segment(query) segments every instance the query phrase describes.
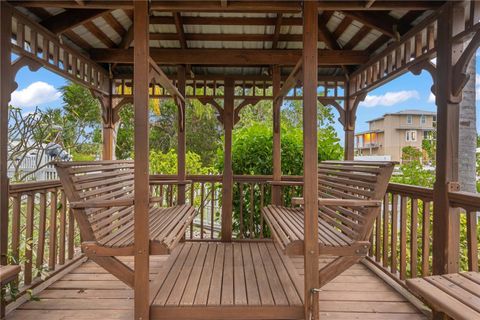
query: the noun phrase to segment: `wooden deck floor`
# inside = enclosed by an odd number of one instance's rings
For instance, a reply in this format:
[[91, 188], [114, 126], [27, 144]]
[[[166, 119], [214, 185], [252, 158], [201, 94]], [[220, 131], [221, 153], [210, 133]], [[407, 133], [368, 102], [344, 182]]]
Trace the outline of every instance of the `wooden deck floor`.
[[[301, 286], [303, 269], [303, 257], [292, 257], [291, 263], [280, 261], [284, 267], [279, 266], [279, 259], [272, 250], [272, 244], [253, 245], [258, 248], [259, 257], [250, 243], [251, 267], [243, 244], [236, 243], [231, 249], [223, 248], [223, 265], [218, 273], [222, 273], [222, 282], [216, 280], [215, 288], [212, 276], [208, 282], [208, 272], [200, 271], [195, 262], [198, 257], [204, 257], [203, 270], [211, 253], [210, 245], [191, 244], [185, 258], [196, 252], [195, 259], [183, 265], [187, 268], [177, 268], [171, 261], [180, 259], [180, 250], [177, 257], [156, 256], [151, 258], [151, 272], [152, 286], [157, 285], [161, 294], [156, 295], [152, 315], [161, 314], [172, 319], [167, 313], [175, 305], [191, 306], [200, 301], [206, 303], [205, 309], [210, 301], [222, 304], [224, 311], [230, 310], [236, 317], [243, 311], [232, 308], [236, 302], [242, 303], [257, 302], [256, 307], [268, 306], [268, 297], [273, 297], [273, 305], [287, 312], [296, 312], [299, 296], [293, 292], [299, 292], [298, 284], [291, 277], [296, 271]], [[88, 261], [39, 294], [40, 301], [31, 301], [24, 304], [7, 316], [9, 320], [105, 319], [133, 319], [133, 291], [93, 262]], [[320, 294], [321, 319], [337, 320], [356, 319], [425, 319], [421, 313], [390, 286], [384, 282], [362, 264], [357, 264], [325, 286]], [[262, 285], [248, 286], [248, 277], [255, 276], [261, 272], [259, 261], [263, 263], [263, 269], [268, 279], [268, 290], [260, 291]], [[234, 286], [242, 280], [237, 273], [227, 270], [239, 270], [240, 262], [232, 257], [240, 247], [242, 254], [242, 262], [246, 286]], [[176, 281], [170, 280], [162, 282], [158, 280], [161, 273], [165, 279], [174, 279], [172, 271], [177, 270]], [[190, 289], [197, 278], [202, 285], [198, 287], [198, 291]], [[191, 319], [195, 319], [198, 314], [189, 309]], [[209, 290], [220, 287], [225, 283], [225, 291]], [[191, 267], [190, 277], [185, 277], [186, 270]], [[129, 263], [133, 262], [132, 257], [122, 258]], [[259, 299], [248, 299], [257, 296], [253, 287], [257, 290]], [[285, 293], [284, 286], [289, 287], [289, 293]], [[217, 246], [215, 255], [220, 254]], [[225, 309], [228, 302], [231, 309]], [[233, 319], [231, 314], [227, 319]], [[212, 291], [213, 297], [208, 293]], [[272, 270], [284, 270], [280, 272]], [[208, 283], [208, 287], [202, 283]]]

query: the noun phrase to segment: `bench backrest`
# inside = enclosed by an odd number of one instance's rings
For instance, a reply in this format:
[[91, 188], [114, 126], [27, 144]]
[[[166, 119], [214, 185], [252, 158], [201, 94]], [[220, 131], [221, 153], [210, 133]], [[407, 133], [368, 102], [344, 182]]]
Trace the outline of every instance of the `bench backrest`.
[[[386, 192], [388, 185], [394, 166], [393, 162], [342, 161], [341, 161], [324, 161], [319, 164], [318, 169], [318, 198], [329, 198], [363, 200], [382, 200]], [[381, 207], [361, 207], [335, 206], [320, 206], [319, 210], [321, 218], [336, 229], [350, 238], [355, 240], [362, 241], [368, 240], [372, 231], [374, 222], [381, 210]]]
[[[55, 165], [67, 198], [71, 202], [79, 202], [89, 200], [101, 200], [99, 201], [129, 198], [133, 197], [134, 185], [134, 165], [133, 161], [94, 161], [90, 162], [56, 162]], [[83, 241], [95, 241], [113, 234], [127, 224], [133, 223], [133, 206], [126, 206], [95, 208], [77, 208], [73, 210]]]

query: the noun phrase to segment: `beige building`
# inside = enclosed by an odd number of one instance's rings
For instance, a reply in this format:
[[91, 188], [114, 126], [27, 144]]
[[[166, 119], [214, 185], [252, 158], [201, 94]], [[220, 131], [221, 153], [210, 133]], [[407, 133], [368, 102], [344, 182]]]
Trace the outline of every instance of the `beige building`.
[[355, 135], [355, 148], [356, 156], [363, 158], [370, 156], [384, 156], [389, 157], [393, 161], [401, 161], [402, 155], [402, 148], [409, 146], [415, 147], [421, 149], [423, 139], [433, 139], [433, 132], [436, 127], [436, 113], [422, 110], [404, 110], [394, 113], [388, 113], [381, 117], [368, 121], [369, 127], [369, 131], [360, 132]]

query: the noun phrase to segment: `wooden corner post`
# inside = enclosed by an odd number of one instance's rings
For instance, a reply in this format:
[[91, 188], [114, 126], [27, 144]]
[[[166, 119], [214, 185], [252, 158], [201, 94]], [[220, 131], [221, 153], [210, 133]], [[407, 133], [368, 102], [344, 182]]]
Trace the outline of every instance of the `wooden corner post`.
[[[282, 98], [274, 99], [273, 102], [273, 169], [273, 181], [280, 181], [282, 173], [281, 166], [281, 139], [280, 116], [281, 112]], [[281, 78], [280, 71], [280, 67], [276, 64], [273, 68], [273, 97], [276, 97], [279, 95]], [[281, 186], [277, 185], [272, 185], [272, 204], [277, 205], [281, 205]]]
[[[12, 31], [12, 26], [11, 22], [12, 12], [11, 7], [4, 1], [0, 1], [0, 256], [0, 264], [5, 265], [9, 262], [7, 261], [8, 245], [8, 223], [9, 193], [7, 171], [8, 147], [8, 105], [10, 100], [13, 77], [11, 70], [11, 48], [10, 44]], [[3, 299], [0, 302], [0, 318], [3, 318], [5, 311]]]
[[234, 124], [234, 80], [228, 77], [225, 81], [224, 104], [223, 120], [224, 130], [224, 164], [223, 177], [222, 200], [222, 241], [232, 241], [232, 225], [233, 203], [233, 180], [232, 157], [232, 132]]
[[149, 127], [148, 121], [149, 103], [149, 73], [150, 69], [149, 60], [149, 9], [147, 0], [136, 0], [134, 4], [134, 39], [135, 43], [134, 50], [134, 121], [135, 125], [134, 138], [135, 165], [134, 174], [134, 244], [135, 252], [134, 265], [135, 269], [134, 282], [134, 315], [136, 320], [144, 320], [149, 319], [149, 219], [148, 213], [149, 209]]
[[317, 106], [318, 52], [317, 48], [318, 34], [318, 19], [317, 2], [313, 1], [304, 1], [303, 6], [303, 103], [304, 154], [304, 236], [304, 245], [305, 291], [304, 295], [305, 307], [305, 319], [317, 319], [319, 315], [312, 311], [318, 310], [317, 305], [319, 301], [311, 297], [316, 297], [315, 290], [319, 286], [318, 233], [318, 208], [317, 191], [318, 187], [317, 174], [318, 159], [317, 142]]
[[[183, 108], [178, 107], [178, 145], [177, 154], [177, 170], [178, 180], [182, 181], [186, 181], [186, 127], [185, 129], [186, 121], [185, 119], [186, 115], [186, 103], [183, 103]], [[185, 66], [182, 65], [177, 67], [177, 81], [178, 79], [177, 86], [178, 90], [183, 97], [185, 97], [186, 89], [186, 70]], [[182, 183], [178, 185], [177, 194], [178, 204], [185, 204], [185, 184]]]

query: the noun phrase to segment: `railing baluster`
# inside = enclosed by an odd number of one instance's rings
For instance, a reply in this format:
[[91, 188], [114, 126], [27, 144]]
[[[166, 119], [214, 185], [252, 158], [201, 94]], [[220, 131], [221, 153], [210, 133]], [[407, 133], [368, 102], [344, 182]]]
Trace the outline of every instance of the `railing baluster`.
[[[40, 192], [39, 209], [39, 215], [38, 238], [37, 252], [36, 261], [36, 267], [38, 271], [43, 267], [44, 259], [45, 240], [46, 224], [46, 216], [47, 212], [46, 203], [46, 193], [43, 191]], [[39, 277], [39, 274], [35, 275]]]
[[394, 274], [398, 273], [397, 272], [397, 243], [398, 215], [398, 197], [396, 194], [392, 194], [392, 220], [391, 224], [392, 228], [391, 233], [391, 272]]
[[200, 199], [201, 197], [200, 208], [200, 238], [203, 239], [204, 237], [204, 204], [205, 198], [204, 200], [205, 190], [205, 184], [203, 181], [201, 184], [201, 194]]
[[408, 197], [404, 196], [401, 196], [401, 211], [400, 220], [401, 218], [400, 225], [400, 279], [405, 281], [406, 275], [406, 268], [407, 264], [406, 257], [406, 250], [407, 228], [407, 213]]
[[49, 224], [50, 222], [49, 229], [49, 270], [54, 270], [56, 262], [56, 254], [57, 244], [56, 246], [57, 238], [56, 240], [57, 225], [56, 221], [57, 217], [56, 212], [57, 214], [57, 191], [56, 189], [50, 192], [50, 219]]
[[66, 211], [67, 201], [65, 193], [64, 193], [62, 189], [61, 194], [61, 201], [60, 222], [60, 226], [59, 247], [59, 264], [61, 265], [65, 264], [65, 251], [66, 229]]
[[[194, 186], [194, 182], [191, 183], [190, 200], [190, 204], [193, 206], [195, 206], [194, 200], [195, 200]], [[193, 239], [193, 222], [194, 224], [193, 220], [192, 223], [190, 225], [190, 239]]]
[[73, 211], [74, 210], [70, 209], [68, 211], [68, 258], [69, 260], [73, 259], [75, 243], [74, 244], [75, 238], [75, 229]]
[[34, 194], [30, 192], [27, 196], [26, 226], [25, 249], [25, 253], [24, 276], [24, 283], [29, 286], [32, 282], [32, 263], [33, 258], [32, 254], [33, 248], [33, 233], [34, 211]]
[[478, 245], [477, 222], [477, 213], [473, 211], [474, 212], [466, 212], [467, 218], [467, 247], [468, 263], [468, 267], [469, 271], [479, 272], [478, 257]]
[[[264, 206], [264, 183], [261, 183], [260, 186], [260, 208], [263, 208]], [[259, 236], [260, 238], [264, 238], [264, 232], [263, 234], [264, 225], [263, 214], [260, 213], [260, 232]]]
[[387, 268], [388, 264], [388, 249], [389, 227], [389, 213], [390, 209], [389, 206], [389, 202], [390, 194], [386, 192], [384, 199], [384, 203], [383, 222], [383, 256], [382, 258], [384, 267]]
[[423, 208], [422, 231], [422, 276], [424, 277], [430, 275], [430, 261], [429, 257], [430, 253], [430, 202], [423, 200]]
[[240, 202], [240, 206], [239, 211], [240, 209], [239, 216], [239, 224], [240, 234], [239, 236], [242, 240], [243, 236], [244, 229], [243, 216], [243, 183], [240, 182], [239, 184]]
[[417, 240], [418, 235], [417, 231], [418, 225], [418, 199], [412, 198], [411, 201], [411, 209], [410, 242], [410, 274], [411, 278], [416, 278], [417, 276], [418, 243], [418, 238]]
[[214, 239], [214, 228], [215, 210], [215, 182], [212, 182], [211, 185], [211, 205], [210, 230], [210, 238], [213, 239]]
[[252, 182], [250, 185], [250, 217], [249, 224], [250, 238], [252, 239], [254, 236], [254, 228], [253, 224], [255, 211], [254, 198], [254, 185]]
[[13, 205], [12, 214], [12, 254], [13, 264], [19, 264], [19, 259], [20, 237], [20, 226], [21, 204], [21, 195], [15, 194], [12, 198], [12, 207]]
[[381, 215], [379, 214], [376, 219], [375, 228], [375, 258], [377, 262], [380, 262], [381, 258]]

